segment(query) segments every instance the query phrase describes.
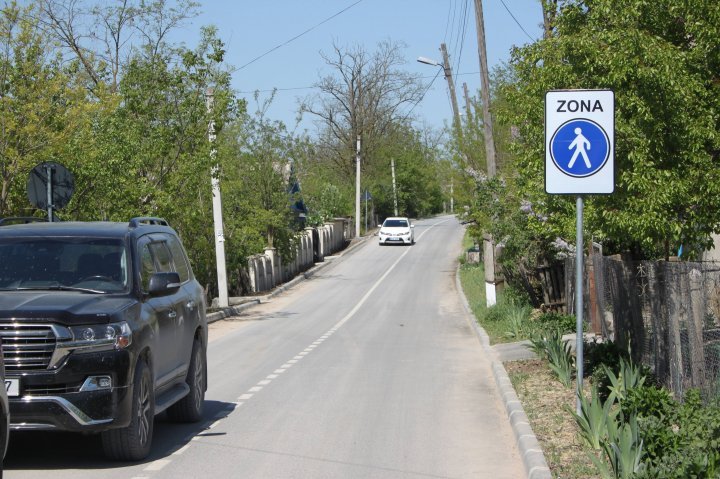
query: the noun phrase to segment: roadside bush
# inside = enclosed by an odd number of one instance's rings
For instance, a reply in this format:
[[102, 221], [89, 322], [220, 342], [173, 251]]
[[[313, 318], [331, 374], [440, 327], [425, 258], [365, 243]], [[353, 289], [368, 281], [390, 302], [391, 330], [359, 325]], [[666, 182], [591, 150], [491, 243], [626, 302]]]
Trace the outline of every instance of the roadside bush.
[[649, 415], [640, 419], [642, 436], [645, 444], [647, 469], [644, 474], [637, 477], [670, 479], [689, 478], [713, 478], [720, 477], [720, 407], [716, 404], [704, 405], [698, 390], [691, 390], [686, 394], [684, 402], [680, 403], [647, 387], [635, 392], [635, 399], [628, 395], [628, 399]]
[[622, 349], [613, 341], [598, 341], [595, 339], [592, 341], [586, 341], [584, 344], [584, 372], [586, 376], [590, 376], [598, 370], [604, 374], [604, 372], [599, 366], [603, 364], [609, 367], [614, 371], [619, 370], [619, 363], [621, 358], [629, 359], [627, 353]]
[[526, 306], [531, 307], [531, 303], [528, 294], [524, 289], [518, 288], [510, 284], [506, 284], [506, 285], [502, 292], [502, 297], [504, 302], [516, 305], [522, 306]]
[[670, 393], [667, 389], [651, 385], [644, 384], [641, 386], [628, 390], [625, 398], [620, 403], [621, 411], [626, 415], [635, 414], [639, 417], [643, 418], [656, 417], [667, 417], [671, 415], [677, 406], [677, 402], [672, 397]]
[[536, 324], [538, 327], [550, 330], [560, 330], [563, 334], [574, 333], [576, 330], [576, 316], [554, 312], [546, 312], [540, 314], [535, 320]]

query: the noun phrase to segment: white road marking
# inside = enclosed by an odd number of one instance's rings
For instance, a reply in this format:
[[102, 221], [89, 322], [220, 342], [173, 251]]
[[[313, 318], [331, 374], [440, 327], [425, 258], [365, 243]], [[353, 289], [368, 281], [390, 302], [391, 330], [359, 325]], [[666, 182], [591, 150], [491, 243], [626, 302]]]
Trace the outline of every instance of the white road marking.
[[149, 464], [144, 470], [145, 471], [158, 471], [162, 469], [168, 464], [172, 461], [168, 459], [158, 459]]

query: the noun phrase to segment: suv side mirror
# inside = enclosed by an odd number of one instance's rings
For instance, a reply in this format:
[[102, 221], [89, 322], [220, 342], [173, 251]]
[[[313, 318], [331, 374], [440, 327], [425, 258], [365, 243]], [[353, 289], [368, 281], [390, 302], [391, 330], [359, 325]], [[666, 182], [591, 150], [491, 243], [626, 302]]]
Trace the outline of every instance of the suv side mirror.
[[177, 272], [158, 272], [160, 273], [155, 273], [151, 276], [149, 284], [149, 292], [151, 296], [162, 296], [172, 294], [179, 290], [181, 283], [179, 275]]

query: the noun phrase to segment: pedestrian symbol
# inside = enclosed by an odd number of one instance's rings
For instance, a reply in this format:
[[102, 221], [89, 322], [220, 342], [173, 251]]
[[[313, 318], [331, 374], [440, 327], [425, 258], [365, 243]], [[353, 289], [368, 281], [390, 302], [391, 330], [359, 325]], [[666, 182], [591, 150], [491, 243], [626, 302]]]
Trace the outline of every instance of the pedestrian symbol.
[[591, 148], [591, 144], [582, 134], [582, 129], [579, 127], [574, 129], [576, 136], [575, 140], [570, 144], [569, 149], [575, 148], [575, 152], [572, 157], [570, 163], [568, 164], [568, 168], [572, 168], [578, 156], [578, 155], [582, 155], [587, 168], [591, 168], [591, 164], [589, 160], [586, 152], [586, 148], [589, 149]]
[[594, 121], [586, 119], [573, 119], [562, 124], [554, 133], [550, 142], [550, 155], [554, 164], [565, 174], [574, 177], [579, 178], [591, 176], [601, 170], [606, 163], [610, 155], [610, 143], [607, 133]]

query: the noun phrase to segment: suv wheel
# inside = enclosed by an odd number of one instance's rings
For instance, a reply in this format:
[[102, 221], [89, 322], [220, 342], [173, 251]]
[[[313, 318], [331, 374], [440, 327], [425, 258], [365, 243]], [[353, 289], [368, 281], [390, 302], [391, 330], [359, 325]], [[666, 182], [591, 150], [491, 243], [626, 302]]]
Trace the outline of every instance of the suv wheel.
[[194, 341], [191, 359], [186, 379], [186, 382], [190, 389], [189, 394], [168, 409], [168, 415], [170, 419], [180, 422], [196, 422], [202, 419], [205, 390], [206, 378], [205, 356], [201, 340], [197, 338]]
[[152, 440], [155, 408], [152, 375], [144, 359], [139, 359], [137, 365], [134, 378], [132, 405], [132, 415], [130, 424], [124, 428], [105, 430], [101, 435], [105, 454], [109, 459], [128, 461], [138, 461], [144, 459], [149, 453]]

